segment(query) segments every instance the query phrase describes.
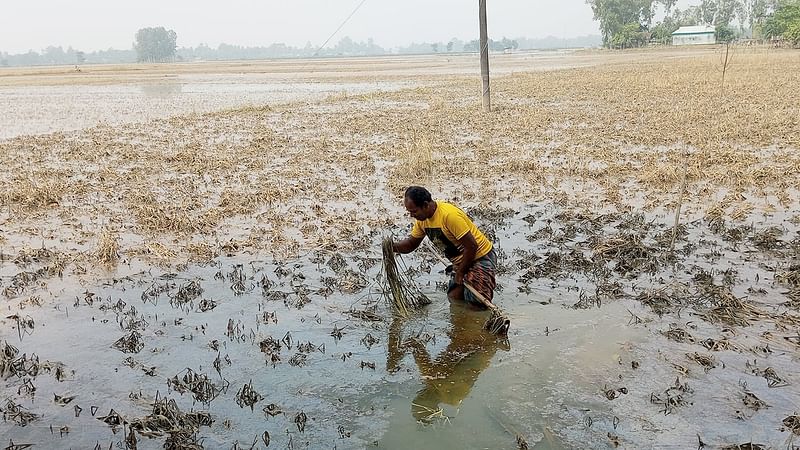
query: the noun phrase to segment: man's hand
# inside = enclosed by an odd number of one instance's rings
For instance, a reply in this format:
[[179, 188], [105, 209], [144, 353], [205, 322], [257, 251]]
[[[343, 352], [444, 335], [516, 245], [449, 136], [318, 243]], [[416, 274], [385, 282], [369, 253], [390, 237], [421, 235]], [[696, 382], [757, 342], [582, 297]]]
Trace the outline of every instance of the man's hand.
[[467, 265], [463, 262], [459, 264], [454, 274], [454, 280], [455, 284], [459, 285], [463, 285], [464, 279], [465, 273], [466, 275], [466, 270], [463, 268]]
[[471, 232], [467, 232], [459, 241], [459, 243], [463, 249], [460, 262], [455, 268], [454, 281], [457, 285], [462, 285], [464, 281], [464, 277], [471, 266], [472, 266], [477, 249], [477, 244]]
[[424, 238], [417, 238], [410, 236], [405, 239], [398, 242], [393, 242], [393, 249], [395, 253], [405, 254], [415, 250], [419, 247]]

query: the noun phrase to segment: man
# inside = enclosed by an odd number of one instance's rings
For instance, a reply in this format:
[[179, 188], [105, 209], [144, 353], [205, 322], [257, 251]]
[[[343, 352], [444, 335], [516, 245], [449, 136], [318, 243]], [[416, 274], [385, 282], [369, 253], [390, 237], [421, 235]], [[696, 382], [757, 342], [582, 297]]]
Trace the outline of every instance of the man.
[[465, 281], [488, 301], [492, 301], [495, 285], [496, 256], [492, 244], [461, 209], [447, 202], [433, 200], [429, 191], [419, 186], [412, 186], [406, 189], [404, 197], [404, 206], [415, 221], [409, 237], [393, 244], [394, 251], [403, 254], [416, 250], [426, 236], [453, 264], [453, 270], [448, 287], [448, 296], [451, 301], [464, 301], [476, 306], [485, 307], [472, 292], [464, 287]]

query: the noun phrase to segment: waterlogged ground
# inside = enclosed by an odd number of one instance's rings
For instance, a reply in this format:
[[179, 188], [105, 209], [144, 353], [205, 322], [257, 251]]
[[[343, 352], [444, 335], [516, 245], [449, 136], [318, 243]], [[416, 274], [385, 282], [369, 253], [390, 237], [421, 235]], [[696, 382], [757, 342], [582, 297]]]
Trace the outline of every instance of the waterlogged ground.
[[84, 129], [99, 124], [114, 125], [189, 114], [200, 114], [218, 110], [253, 105], [276, 105], [302, 101], [316, 101], [331, 95], [348, 95], [395, 90], [413, 85], [409, 83], [385, 82], [340, 83], [272, 81], [265, 77], [228, 75], [220, 77], [182, 76], [138, 82], [124, 82], [108, 85], [75, 85], [0, 87], [0, 102], [6, 112], [0, 126], [0, 138]]
[[[404, 259], [433, 303], [407, 320], [394, 317], [380, 295], [378, 244], [350, 255], [321, 251], [281, 262], [266, 258], [222, 258], [172, 271], [122, 265], [114, 276], [89, 287], [55, 275], [25, 286], [20, 273], [33, 273], [49, 264], [46, 248], [32, 255], [7, 255], [0, 266], [9, 317], [3, 319], [5, 393], [3, 435], [17, 443], [76, 448], [118, 446], [135, 426], [138, 448], [160, 448], [170, 433], [146, 422], [156, 398], [174, 400], [181, 412], [202, 411], [210, 416], [187, 435], [207, 448], [263, 446], [266, 431], [272, 446], [296, 448], [400, 448], [431, 446], [438, 448], [517, 448], [523, 441], [533, 448], [603, 447], [617, 443], [629, 449], [657, 445], [683, 449], [697, 444], [698, 436], [709, 446], [753, 441], [776, 447], [792, 439], [781, 420], [793, 415], [799, 394], [794, 388], [797, 316], [782, 304], [790, 284], [780, 282], [773, 265], [785, 267], [784, 252], [798, 251], [797, 225], [776, 214], [774, 224], [711, 229], [702, 219], [682, 226], [673, 255], [669, 251], [668, 215], [582, 214], [549, 203], [471, 212], [495, 237], [501, 258], [497, 301], [513, 320], [509, 338], [499, 340], [481, 330], [486, 314], [450, 304], [438, 287], [445, 278], [433, 258], [423, 253]], [[714, 295], [752, 298], [759, 312], [731, 311], [735, 318], [762, 320], [747, 327], [736, 326], [715, 307]], [[627, 236], [629, 241], [614, 241], [628, 256], [621, 259], [604, 257], [598, 243]], [[784, 231], [764, 240], [766, 227], [779, 224]]]
[[[0, 437], [37, 448], [699, 448], [793, 448], [800, 432], [797, 381], [800, 314], [798, 130], [793, 53], [740, 48], [722, 97], [718, 95], [716, 54], [708, 50], [579, 55], [510, 55], [499, 59], [494, 113], [481, 115], [472, 79], [447, 77], [476, 69], [467, 59], [429, 58], [248, 64], [200, 65], [94, 69], [71, 75], [47, 68], [31, 73], [0, 72], [3, 86], [17, 94], [7, 139], [0, 140], [5, 190], [0, 193], [0, 413]], [[465, 208], [496, 244], [500, 260], [496, 301], [512, 320], [507, 340], [482, 332], [486, 314], [450, 304], [441, 288], [446, 279], [436, 258], [422, 251], [402, 259], [414, 281], [433, 302], [407, 319], [395, 317], [381, 295], [381, 238], [406, 233], [410, 225], [398, 198], [409, 183], [421, 183]], [[712, 121], [698, 111], [698, 98], [726, 105]], [[188, 114], [192, 97], [211, 110], [250, 105], [206, 114]], [[70, 92], [88, 93], [99, 101], [77, 106]], [[96, 124], [102, 110], [113, 111], [106, 124], [72, 132], [64, 131]], [[297, 103], [272, 104], [282, 88]], [[537, 73], [541, 69], [596, 65], [600, 67]], [[769, 106], [752, 111], [753, 98]]]
[[[117, 442], [126, 435], [101, 421], [112, 409], [128, 420], [149, 415], [155, 394], [176, 400], [183, 411], [194, 409], [208, 410], [215, 422], [197, 433], [207, 449], [249, 443], [269, 432], [272, 442], [281, 446], [360, 448], [374, 443], [383, 448], [400, 448], [412, 443], [457, 448], [482, 442], [481, 447], [516, 447], [508, 426], [535, 443], [549, 422], [531, 419], [529, 408], [544, 410], [544, 403], [556, 401], [546, 387], [565, 371], [584, 371], [577, 363], [596, 368], [612, 364], [621, 344], [643, 334], [631, 328], [597, 337], [585, 337], [593, 327], [610, 328], [625, 311], [618, 307], [582, 322], [578, 329], [570, 322], [583, 314], [533, 301], [549, 302], [553, 293], [524, 297], [534, 303], [514, 305], [516, 294], [503, 301], [515, 323], [511, 338], [497, 342], [481, 330], [487, 315], [449, 304], [445, 295], [434, 287], [445, 278], [434, 269], [417, 280], [435, 302], [407, 321], [395, 320], [375, 288], [379, 267], [374, 251], [347, 258], [322, 252], [278, 265], [271, 261], [222, 258], [207, 265], [188, 267], [181, 273], [140, 272], [130, 267], [98, 286], [84, 288], [56, 278], [41, 289], [25, 289], [26, 304], [18, 315], [34, 320], [31, 328], [7, 322], [3, 339], [28, 357], [64, 365], [60, 379], [42, 369], [38, 376], [16, 372], [10, 376], [15, 390], [30, 380], [36, 388], [16, 403], [41, 417], [23, 427], [7, 421], [3, 426], [15, 442], [80, 447]], [[389, 328], [400, 344], [414, 336], [436, 361], [423, 366], [424, 380], [409, 348], [394, 354], [388, 368]], [[440, 402], [416, 398], [427, 382], [436, 382], [442, 388], [444, 415], [435, 415], [427, 427], [415, 422], [429, 413], [415, 411], [412, 403], [427, 404], [433, 413]], [[187, 369], [208, 377], [211, 393], [178, 392], [168, 379], [185, 376]], [[251, 408], [237, 405], [237, 392], [249, 382], [261, 398]], [[3, 263], [4, 280], [10, 280], [19, 268], [12, 260]], [[51, 401], [54, 394], [75, 398], [64, 406]], [[141, 448], [160, 447], [164, 438], [140, 442]], [[477, 362], [458, 363], [458, 359], [478, 350]], [[69, 434], [49, 433], [51, 423], [56, 431], [67, 426]], [[557, 357], [570, 347], [574, 360]], [[302, 413], [308, 418], [304, 428], [295, 422]], [[522, 394], [526, 402], [508, 402]], [[44, 306], [30, 305], [32, 296]]]
[[[180, 115], [199, 114], [226, 109], [260, 105], [274, 106], [298, 102], [315, 102], [332, 95], [353, 95], [395, 91], [405, 88], [428, 86], [435, 77], [479, 74], [477, 55], [422, 55], [414, 57], [381, 57], [377, 58], [188, 63], [170, 66], [168, 70], [150, 65], [12, 68], [0, 68], [0, 107], [5, 112], [0, 119], [0, 138], [77, 130], [101, 124], [112, 125], [141, 122]], [[585, 67], [627, 59], [624, 55], [607, 55], [566, 51], [535, 51], [493, 56], [492, 71], [496, 76], [525, 71], [546, 71], [576, 67]], [[684, 58], [680, 53], [668, 56], [644, 55], [639, 59]]]

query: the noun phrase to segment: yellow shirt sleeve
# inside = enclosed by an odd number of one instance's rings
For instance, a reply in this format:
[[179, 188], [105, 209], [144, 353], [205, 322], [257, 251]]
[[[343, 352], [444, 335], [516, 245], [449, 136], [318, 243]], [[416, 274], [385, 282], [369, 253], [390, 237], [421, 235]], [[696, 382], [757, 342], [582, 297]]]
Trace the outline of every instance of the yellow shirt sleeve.
[[470, 223], [467, 217], [459, 211], [459, 212], [450, 213], [443, 218], [443, 224], [449, 233], [457, 239], [460, 239], [466, 235], [470, 230]]
[[423, 238], [427, 235], [426, 234], [419, 220], [415, 220], [410, 235], [415, 238]]

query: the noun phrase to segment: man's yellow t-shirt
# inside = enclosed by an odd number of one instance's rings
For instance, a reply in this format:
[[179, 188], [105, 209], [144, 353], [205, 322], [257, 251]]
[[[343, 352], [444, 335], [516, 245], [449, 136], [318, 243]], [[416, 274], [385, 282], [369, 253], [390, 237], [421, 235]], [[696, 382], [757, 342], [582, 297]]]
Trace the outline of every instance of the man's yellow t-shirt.
[[460, 264], [464, 248], [457, 242], [470, 231], [478, 246], [475, 255], [476, 260], [488, 254], [492, 249], [492, 244], [461, 209], [449, 203], [442, 201], [436, 201], [437, 207], [433, 216], [423, 221], [415, 220], [411, 233], [411, 237], [420, 238], [427, 236], [436, 247], [455, 264]]

